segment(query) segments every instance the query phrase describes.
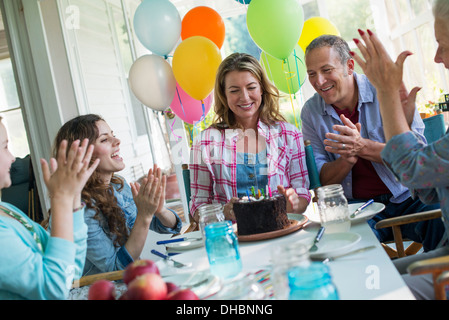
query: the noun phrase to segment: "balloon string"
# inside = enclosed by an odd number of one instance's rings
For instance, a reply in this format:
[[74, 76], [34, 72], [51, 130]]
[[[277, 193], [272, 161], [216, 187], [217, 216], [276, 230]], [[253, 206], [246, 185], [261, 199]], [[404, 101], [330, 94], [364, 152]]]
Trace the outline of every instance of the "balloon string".
[[201, 115], [200, 121], [203, 120], [205, 125], [205, 107], [204, 100], [201, 100], [202, 108], [202, 117]]
[[183, 106], [180, 96], [177, 86], [176, 89], [177, 94], [182, 110], [184, 114], [184, 116], [186, 116], [185, 111], [183, 107]]
[[[299, 58], [296, 54], [296, 50], [295, 48], [293, 53], [294, 53], [296, 69], [297, 76], [298, 80], [300, 96], [301, 94], [301, 88], [303, 84], [304, 83], [301, 83], [299, 70], [297, 58], [298, 60]], [[300, 118], [300, 127], [302, 127], [302, 123]], [[296, 99], [296, 94], [295, 97]], [[296, 119], [296, 116], [295, 117]]]
[[[274, 79], [272, 74], [268, 59], [265, 52], [260, 53], [263, 54], [265, 57], [265, 59], [267, 63], [268, 70], [270, 74], [271, 79]], [[263, 59], [262, 60], [263, 62]]]
[[[289, 93], [290, 100], [292, 105], [293, 115], [295, 122], [296, 127], [299, 129], [298, 123], [297, 123], [295, 110], [292, 98], [291, 96], [292, 96], [290, 89], [289, 81], [287, 81], [291, 78], [286, 77], [287, 85]], [[286, 73], [284, 69], [284, 60], [282, 60], [282, 69], [284, 73], [285, 75]], [[289, 73], [291, 73], [290, 71]]]
[[201, 100], [202, 108], [202, 115], [198, 121], [194, 122], [193, 127], [190, 133], [191, 133], [191, 143], [193, 143], [193, 130], [195, 130], [195, 135], [199, 133], [199, 129], [198, 129], [197, 125], [201, 123], [201, 121], [204, 121], [204, 125], [206, 125], [205, 120], [205, 109], [204, 100]]
[[[297, 59], [301, 59], [296, 55], [296, 51], [294, 48], [294, 54], [296, 67], [298, 80], [299, 87], [301, 88], [304, 82], [302, 84], [300, 80], [300, 75], [298, 65]], [[304, 79], [305, 81], [305, 78]]]
[[200, 123], [201, 121], [205, 120], [205, 107], [204, 102], [205, 101], [201, 100], [202, 108], [202, 115], [199, 120], [194, 123], [195, 128], [196, 126], [196, 125]]
[[[181, 136], [177, 136], [174, 131], [173, 127], [175, 123], [176, 119], [176, 117], [175, 117], [170, 127], [172, 133], [176, 138], [178, 142], [181, 139], [183, 138]], [[169, 111], [165, 112], [168, 114], [172, 114], [175, 115], [175, 114]]]

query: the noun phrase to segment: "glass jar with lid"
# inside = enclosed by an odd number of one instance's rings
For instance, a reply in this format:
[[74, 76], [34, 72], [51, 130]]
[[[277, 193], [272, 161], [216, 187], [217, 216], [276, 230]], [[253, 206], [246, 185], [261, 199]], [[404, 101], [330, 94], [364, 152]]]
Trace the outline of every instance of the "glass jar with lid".
[[317, 189], [318, 201], [318, 206], [321, 224], [326, 228], [326, 233], [345, 232], [349, 231], [351, 224], [349, 217], [348, 202], [344, 194], [343, 187], [339, 184], [334, 184], [321, 187]]

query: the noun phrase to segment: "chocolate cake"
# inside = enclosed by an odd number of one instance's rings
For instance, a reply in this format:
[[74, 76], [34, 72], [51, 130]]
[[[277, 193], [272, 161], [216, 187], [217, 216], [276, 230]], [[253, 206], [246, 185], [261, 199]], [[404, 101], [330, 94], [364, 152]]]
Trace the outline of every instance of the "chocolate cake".
[[286, 211], [286, 199], [284, 195], [276, 195], [266, 199], [253, 199], [252, 201], [245, 197], [238, 202], [233, 204], [233, 209], [237, 222], [237, 227], [238, 235], [249, 235], [268, 232], [282, 229], [290, 225]]

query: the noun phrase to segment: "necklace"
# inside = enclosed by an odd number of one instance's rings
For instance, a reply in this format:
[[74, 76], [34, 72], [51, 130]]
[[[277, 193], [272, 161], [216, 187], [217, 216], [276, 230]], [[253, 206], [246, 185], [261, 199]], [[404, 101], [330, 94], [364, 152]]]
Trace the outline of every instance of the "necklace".
[[31, 232], [33, 238], [36, 242], [38, 247], [41, 251], [43, 254], [43, 248], [41, 240], [34, 228], [25, 218], [18, 214], [12, 211], [1, 206], [0, 205], [0, 209], [5, 213], [19, 222], [29, 231]]

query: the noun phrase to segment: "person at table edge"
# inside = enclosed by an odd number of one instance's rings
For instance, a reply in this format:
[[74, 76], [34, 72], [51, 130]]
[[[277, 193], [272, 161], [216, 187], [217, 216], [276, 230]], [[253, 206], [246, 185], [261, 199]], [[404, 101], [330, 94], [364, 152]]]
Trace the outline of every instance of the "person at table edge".
[[[414, 101], [419, 88], [413, 88], [408, 99], [409, 103], [401, 105], [400, 98], [396, 90], [402, 80], [403, 67], [405, 59], [413, 53], [405, 51], [400, 54], [394, 63], [375, 34], [368, 30], [361, 35], [365, 45], [357, 39], [356, 43], [364, 59], [352, 52], [353, 57], [361, 67], [378, 90], [381, 111], [387, 143], [382, 153], [382, 157], [387, 165], [402, 182], [411, 189], [413, 194], [423, 199], [426, 203], [441, 202], [442, 218], [446, 231], [446, 238], [449, 231], [448, 181], [449, 137], [447, 133], [438, 140], [428, 145], [410, 129], [410, 116], [415, 109]], [[412, 275], [407, 274], [407, 267], [415, 261], [440, 257], [449, 255], [449, 247], [447, 239], [443, 246], [432, 251], [395, 260], [394, 264], [417, 299], [435, 299], [435, 293], [432, 274]], [[445, 68], [449, 70], [449, 38], [448, 34], [449, 26], [449, 2], [445, 0], [436, 0], [433, 5], [435, 38], [438, 45], [434, 60], [437, 63], [444, 63]], [[384, 68], [390, 71], [387, 73], [378, 72]], [[449, 292], [446, 286], [446, 298]]]
[[[381, 243], [394, 239], [391, 228], [375, 229], [375, 224], [381, 219], [439, 208], [439, 204], [426, 205], [419, 199], [412, 198], [408, 189], [402, 185], [383, 163], [380, 155], [385, 145], [385, 139], [376, 91], [365, 75], [354, 72], [354, 61], [350, 55], [348, 44], [341, 37], [330, 35], [323, 35], [312, 41], [306, 49], [305, 60], [309, 80], [316, 93], [305, 104], [301, 112], [302, 128], [305, 141], [310, 139], [322, 185], [335, 184], [342, 184], [345, 195], [350, 202], [363, 202], [371, 199], [386, 204], [386, 209], [367, 221]], [[444, 227], [440, 221], [427, 221], [404, 226], [402, 232], [406, 238], [422, 243], [425, 251], [433, 249], [439, 245], [444, 233]], [[411, 130], [424, 141], [424, 124], [416, 110], [411, 125]], [[401, 97], [407, 97], [405, 86], [401, 85]]]

